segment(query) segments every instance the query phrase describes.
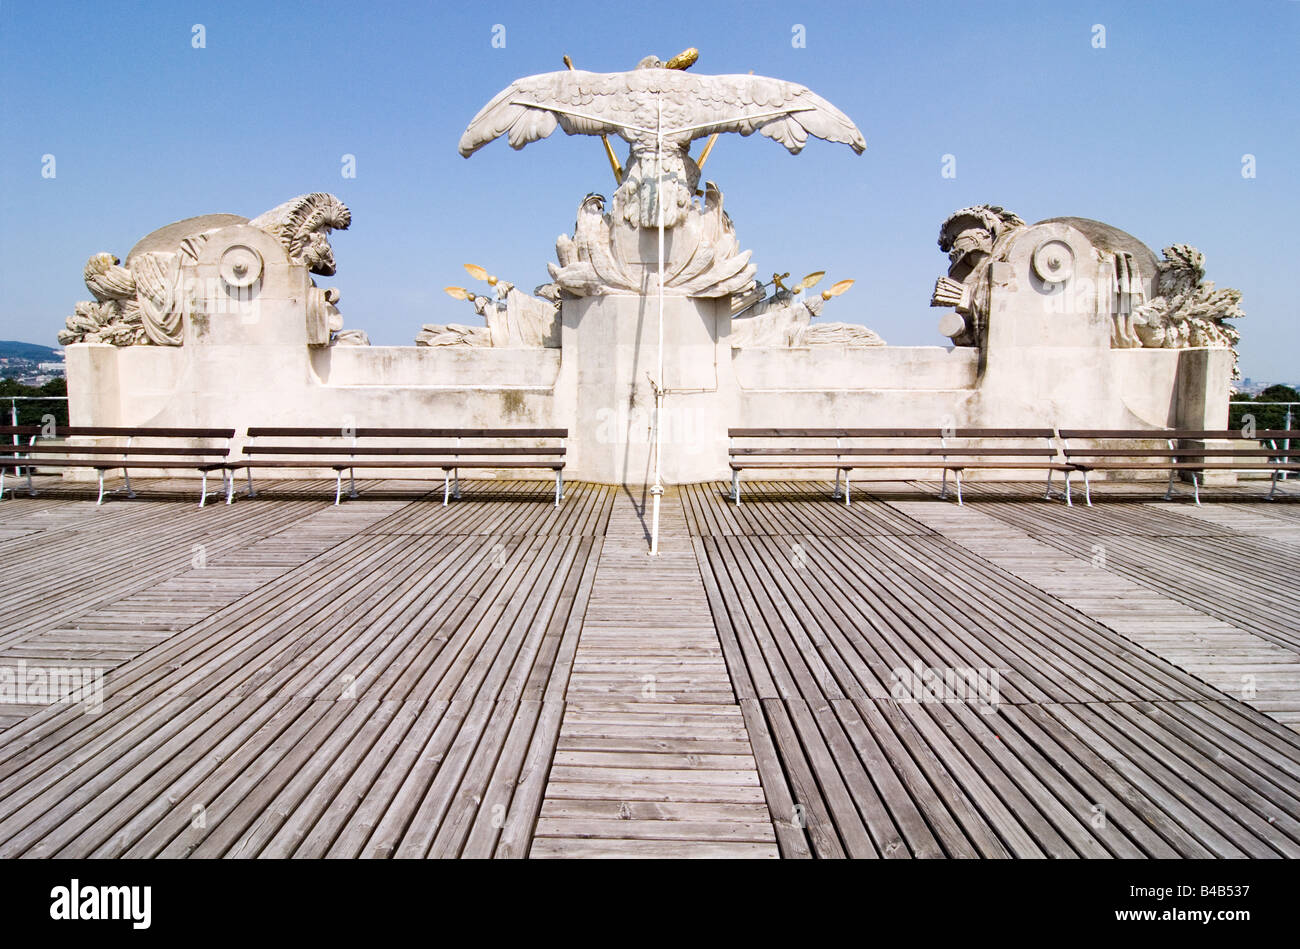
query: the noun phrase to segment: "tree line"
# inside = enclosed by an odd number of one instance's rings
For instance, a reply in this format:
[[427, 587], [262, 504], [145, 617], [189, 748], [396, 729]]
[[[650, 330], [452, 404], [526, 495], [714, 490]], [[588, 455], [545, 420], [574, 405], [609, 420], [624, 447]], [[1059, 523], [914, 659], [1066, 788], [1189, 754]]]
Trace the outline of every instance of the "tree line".
[[48, 397], [67, 397], [67, 384], [64, 378], [52, 379], [39, 386], [28, 385], [9, 377], [0, 379], [0, 409], [3, 413], [0, 425], [12, 425], [9, 397], [36, 397], [43, 401], [17, 401], [18, 425], [40, 425], [45, 414], [52, 414], [60, 427], [68, 425], [68, 413], [67, 402], [62, 398]]
[[[1246, 423], [1247, 414], [1253, 415], [1256, 429], [1286, 429], [1287, 407], [1282, 405], [1230, 405], [1230, 428], [1242, 428]], [[1278, 384], [1268, 387], [1252, 399], [1248, 396], [1239, 396], [1236, 401], [1263, 403], [1276, 402], [1291, 402], [1300, 403], [1300, 392], [1290, 386]], [[1291, 428], [1300, 427], [1300, 404], [1291, 406]]]

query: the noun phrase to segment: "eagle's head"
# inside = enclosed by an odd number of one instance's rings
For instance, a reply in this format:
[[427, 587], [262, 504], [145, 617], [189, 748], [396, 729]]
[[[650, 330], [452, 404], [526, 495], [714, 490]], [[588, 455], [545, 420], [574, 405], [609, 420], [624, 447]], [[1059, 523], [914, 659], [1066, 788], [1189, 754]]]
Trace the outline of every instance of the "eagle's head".
[[120, 264], [119, 258], [109, 252], [102, 252], [93, 255], [89, 258], [84, 269], [84, 276], [88, 279], [107, 273], [111, 267]]
[[580, 205], [575, 225], [575, 237], [583, 239], [594, 239], [602, 230], [605, 201], [604, 196], [594, 193], [589, 193]]
[[665, 62], [653, 55], [645, 57], [637, 64], [636, 69], [647, 69], [664, 68], [678, 70], [686, 70], [698, 60], [699, 52], [696, 48], [690, 47]]
[[100, 303], [110, 300], [129, 300], [137, 294], [134, 276], [129, 270], [120, 266], [120, 260], [112, 253], [103, 252], [90, 256], [82, 273], [86, 285]]

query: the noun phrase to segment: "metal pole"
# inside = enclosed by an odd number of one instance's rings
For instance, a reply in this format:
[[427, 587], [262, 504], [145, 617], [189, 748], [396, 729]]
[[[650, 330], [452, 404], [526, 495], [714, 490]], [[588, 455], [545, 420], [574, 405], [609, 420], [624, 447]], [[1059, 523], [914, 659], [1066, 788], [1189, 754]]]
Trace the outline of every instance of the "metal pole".
[[[1292, 409], [1293, 403], [1287, 403], [1285, 426], [1286, 430], [1291, 431], [1293, 422]], [[1289, 437], [1285, 440], [1284, 449], [1289, 452], [1291, 439]], [[1282, 474], [1282, 480], [1287, 480], [1287, 477], [1291, 472], [1285, 470]], [[1283, 459], [1288, 462], [1292, 460], [1289, 454]]]
[[658, 366], [655, 387], [655, 416], [654, 420], [655, 436], [654, 448], [655, 460], [655, 482], [651, 490], [653, 508], [652, 517], [651, 556], [658, 556], [660, 509], [663, 488], [661, 476], [662, 421], [664, 366], [664, 255], [665, 223], [662, 190], [663, 183], [662, 162], [662, 91], [657, 96], [656, 162], [656, 181], [655, 198], [657, 205], [658, 245]]

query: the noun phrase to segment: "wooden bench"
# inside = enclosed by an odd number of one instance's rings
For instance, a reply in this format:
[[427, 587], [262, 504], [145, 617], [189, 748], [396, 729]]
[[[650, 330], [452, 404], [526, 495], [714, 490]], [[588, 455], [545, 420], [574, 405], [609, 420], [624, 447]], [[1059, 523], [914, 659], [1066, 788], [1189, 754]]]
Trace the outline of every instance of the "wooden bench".
[[[26, 444], [0, 446], [0, 498], [4, 490], [5, 472], [25, 473], [29, 495], [36, 495], [31, 478], [33, 468], [89, 468], [97, 471], [99, 492], [96, 504], [101, 505], [106, 493], [104, 483], [106, 473], [120, 468], [123, 472], [127, 497], [136, 497], [130, 482], [130, 470], [192, 469], [202, 475], [200, 506], [204, 505], [208, 496], [207, 481], [209, 473], [220, 470], [224, 481], [229, 482], [226, 466], [235, 429], [65, 426], [53, 429], [47, 438], [43, 428], [36, 426], [0, 427], [0, 436], [26, 438]], [[115, 443], [70, 443], [66, 439], [111, 439]], [[222, 442], [221, 446], [194, 442]]]
[[[962, 504], [962, 472], [972, 469], [1038, 470], [1047, 472], [1047, 498], [1051, 498], [1053, 474], [1060, 471], [1066, 479], [1065, 499], [1070, 503], [1069, 477], [1074, 468], [1062, 460], [1053, 429], [837, 429], [729, 428], [729, 461], [732, 474], [732, 500], [740, 504], [740, 472], [750, 469], [832, 469], [837, 472], [833, 497], [851, 504], [851, 473], [858, 469], [943, 471], [942, 497], [947, 497], [949, 472], [955, 477], [957, 502]], [[766, 445], [737, 445], [737, 440], [760, 440]], [[866, 438], [878, 443], [870, 445], [852, 444]], [[1010, 442], [1042, 442], [1033, 446]], [[995, 445], [972, 444], [991, 440]]]
[[[1195, 503], [1200, 504], [1200, 475], [1206, 471], [1221, 470], [1267, 471], [1272, 473], [1269, 499], [1273, 499], [1279, 477], [1283, 472], [1300, 471], [1300, 448], [1277, 448], [1276, 442], [1300, 439], [1300, 431], [1260, 430], [1248, 435], [1240, 430], [1100, 430], [1069, 429], [1060, 431], [1064, 458], [1084, 476], [1086, 502], [1091, 506], [1090, 475], [1096, 471], [1168, 471], [1169, 476], [1165, 499], [1171, 498], [1176, 475], [1187, 472], [1193, 481]], [[1218, 447], [1178, 443], [1219, 441], [1272, 441], [1275, 447]], [[1118, 445], [1122, 441], [1147, 443], [1136, 445]], [[1151, 446], [1152, 440], [1162, 442], [1163, 446]]]
[[[444, 477], [443, 506], [453, 497], [460, 498], [459, 469], [541, 469], [553, 471], [555, 479], [554, 505], [558, 506], [563, 497], [563, 475], [567, 429], [441, 429], [387, 428], [249, 427], [248, 442], [243, 449], [243, 457], [227, 465], [232, 474], [227, 487], [227, 504], [233, 501], [233, 471], [246, 470], [249, 497], [254, 497], [253, 469], [330, 468], [336, 473], [336, 505], [341, 502], [343, 473], [348, 471], [351, 483], [349, 497], [356, 498], [355, 469], [442, 469]], [[500, 445], [507, 440], [557, 442], [539, 446]], [[378, 439], [398, 444], [379, 444]]]

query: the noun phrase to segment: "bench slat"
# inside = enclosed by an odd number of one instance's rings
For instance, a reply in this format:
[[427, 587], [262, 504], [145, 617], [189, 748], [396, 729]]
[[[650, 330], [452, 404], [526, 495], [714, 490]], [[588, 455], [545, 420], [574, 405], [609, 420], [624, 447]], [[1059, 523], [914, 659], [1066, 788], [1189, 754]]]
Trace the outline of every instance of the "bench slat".
[[1044, 457], [1054, 456], [1058, 453], [1053, 448], [999, 448], [951, 447], [904, 448], [894, 447], [799, 448], [735, 448], [730, 452], [734, 456], [902, 456], [940, 456], [945, 455], [972, 456]]
[[233, 469], [250, 468], [329, 468], [333, 470], [347, 470], [353, 468], [435, 468], [449, 470], [458, 468], [473, 469], [513, 468], [563, 470], [565, 462], [553, 461], [526, 462], [522, 461], [485, 461], [480, 464], [468, 459], [442, 459], [422, 459], [418, 461], [396, 459], [378, 460], [361, 459], [343, 462], [325, 460], [301, 459], [242, 459], [227, 463], [223, 466]]
[[89, 437], [125, 437], [196, 438], [231, 439], [236, 435], [236, 429], [140, 427], [111, 427], [57, 426], [54, 433], [56, 437], [84, 436]]
[[944, 436], [970, 438], [1049, 438], [1055, 436], [1055, 430], [1048, 428], [956, 428], [952, 429], [930, 428], [728, 428], [728, 436], [735, 438], [769, 438], [774, 437], [797, 438], [939, 438]]
[[337, 446], [302, 445], [247, 445], [243, 450], [247, 455], [290, 454], [342, 457], [361, 455], [425, 455], [450, 456], [458, 454], [468, 456], [562, 455], [567, 454], [564, 447], [509, 447], [432, 445], [427, 447], [413, 446], [389, 446], [359, 445]]
[[226, 447], [143, 446], [139, 445], [124, 446], [50, 444], [38, 442], [31, 445], [12, 446], [20, 449], [24, 453], [30, 453], [35, 455], [48, 454], [95, 454], [171, 456], [226, 456], [230, 450]]
[[1150, 449], [1129, 448], [1125, 449], [1097, 449], [1072, 447], [1064, 450], [1065, 457], [1269, 457], [1283, 457], [1300, 456], [1300, 448], [1288, 449], [1222, 449], [1200, 448]]
[[418, 438], [426, 437], [451, 438], [568, 438], [568, 430], [562, 428], [513, 429], [395, 428], [359, 427], [345, 431], [342, 427], [323, 428], [319, 427], [250, 427], [247, 431], [248, 437], [297, 437]]
[[1088, 430], [1062, 429], [1059, 433], [1062, 438], [1111, 439], [1184, 440], [1224, 440], [1243, 439], [1247, 440], [1300, 438], [1300, 431], [1292, 430], [1256, 430], [1251, 436], [1241, 429], [1219, 430], [1180, 430], [1176, 429], [1164, 430]]

